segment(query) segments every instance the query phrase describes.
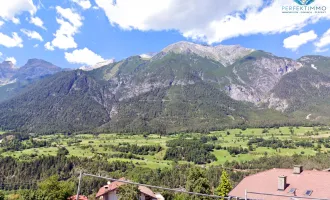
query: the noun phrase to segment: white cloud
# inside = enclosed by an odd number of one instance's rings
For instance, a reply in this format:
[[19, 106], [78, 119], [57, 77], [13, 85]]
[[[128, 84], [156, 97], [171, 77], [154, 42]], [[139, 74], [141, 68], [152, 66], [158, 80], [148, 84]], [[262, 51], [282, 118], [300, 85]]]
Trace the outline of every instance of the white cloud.
[[33, 39], [40, 40], [38, 41], [43, 41], [43, 39], [41, 35], [37, 32], [36, 31], [32, 31], [25, 29], [20, 29], [20, 31], [30, 38]]
[[46, 42], [48, 43], [45, 43], [44, 47], [48, 50], [50, 51], [54, 51], [54, 47], [49, 43], [51, 42]]
[[20, 22], [19, 18], [14, 17], [11, 19], [14, 24], [20, 24]]
[[0, 45], [2, 45], [6, 47], [18, 47], [22, 48], [23, 46], [22, 42], [24, 41], [18, 36], [19, 35], [15, 32], [13, 32], [11, 37], [2, 33], [0, 33]]
[[0, 3], [0, 17], [6, 20], [12, 20], [14, 23], [18, 21], [15, 18], [15, 16], [20, 14], [25, 11], [30, 12], [31, 15], [33, 15], [37, 10], [36, 6], [34, 5], [32, 0], [1, 0]]
[[13, 57], [8, 57], [4, 60], [7, 61], [11, 61], [15, 66], [17, 62], [15, 58]]
[[97, 10], [100, 8], [97, 6], [93, 6], [92, 9]]
[[330, 49], [328, 48], [322, 49], [318, 48], [317, 49], [316, 47], [315, 52], [321, 53], [326, 52]]
[[39, 44], [36, 44], [32, 47], [36, 48], [39, 47]]
[[2, 21], [0, 21], [0, 27], [5, 23]]
[[284, 39], [283, 43], [283, 47], [291, 50], [296, 51], [300, 46], [305, 44], [316, 39], [317, 39], [317, 35], [315, 34], [314, 30], [312, 30], [308, 32], [301, 33], [298, 35], [293, 35], [285, 39]]
[[65, 9], [59, 6], [57, 6], [56, 9], [58, 14], [60, 14], [60, 16], [64, 18], [70, 22], [73, 23], [71, 24], [77, 27], [80, 27], [82, 24], [82, 17], [77, 13], [72, 10], [73, 9], [67, 8]]
[[316, 50], [314, 51], [319, 52], [325, 52], [329, 50], [327, 47], [326, 49], [323, 47], [326, 47], [330, 45], [330, 29], [326, 31], [319, 40], [320, 41], [315, 42], [314, 45], [316, 46]]
[[3, 55], [1, 51], [0, 54], [0, 59], [2, 55]]
[[76, 3], [80, 6], [85, 10], [91, 8], [91, 4], [89, 0], [71, 0]]
[[46, 43], [48, 47], [44, 46], [49, 50], [54, 49], [54, 47], [61, 48], [59, 49], [64, 49], [77, 48], [77, 45], [74, 39], [74, 34], [78, 33], [79, 29], [83, 24], [82, 22], [83, 18], [77, 13], [72, 10], [73, 9], [67, 8], [65, 9], [58, 6], [57, 5], [56, 10], [60, 17], [55, 19], [60, 26], [60, 28], [56, 31], [55, 36], [55, 37], [50, 43]]
[[44, 24], [42, 20], [38, 17], [31, 17], [30, 22], [29, 20], [30, 23], [35, 25], [36, 26], [37, 26], [46, 30], [46, 27], [45, 29]]
[[78, 64], [94, 65], [95, 64], [104, 61], [104, 59], [100, 56], [96, 54], [92, 51], [87, 48], [83, 48], [85, 49], [81, 49], [75, 50], [72, 52], [71, 53], [65, 52], [65, 57], [68, 62]]
[[69, 35], [57, 35], [55, 39], [52, 42], [53, 47], [57, 47], [61, 49], [64, 49], [77, 48], [77, 46], [76, 42], [75, 42], [73, 37]]
[[[296, 5], [293, 0], [276, 0], [266, 7], [263, 7], [263, 0], [230, 1], [226, 0], [189, 0], [164, 0], [160, 1], [150, 0], [117, 0], [116, 4], [109, 0], [95, 0], [97, 6], [104, 10], [111, 24], [116, 25], [126, 30], [136, 29], [144, 31], [153, 30], [178, 30], [185, 37], [212, 43], [220, 42], [226, 39], [254, 34], [273, 34], [298, 30], [310, 23], [315, 23], [321, 19], [330, 19], [330, 12], [322, 14], [311, 14], [307, 13], [303, 14], [286, 14], [282, 13], [282, 5]], [[322, 5], [330, 8], [330, 1], [316, 1], [313, 5], [318, 6]]]

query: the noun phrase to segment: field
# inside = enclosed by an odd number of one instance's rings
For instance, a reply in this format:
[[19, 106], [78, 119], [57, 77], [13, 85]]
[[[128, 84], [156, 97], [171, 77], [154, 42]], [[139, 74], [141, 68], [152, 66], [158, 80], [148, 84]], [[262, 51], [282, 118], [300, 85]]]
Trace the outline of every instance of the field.
[[[243, 130], [239, 129], [233, 129], [222, 131], [215, 131], [208, 134], [192, 133], [185, 133], [165, 136], [153, 135], [102, 134], [96, 135], [88, 134], [72, 135], [68, 136], [60, 134], [33, 137], [33, 141], [47, 141], [50, 145], [45, 147], [33, 148], [29, 148], [18, 151], [6, 151], [1, 154], [3, 156], [11, 156], [20, 159], [29, 159], [43, 155], [56, 155], [59, 148], [64, 147], [68, 150], [69, 154], [66, 156], [92, 157], [99, 156], [107, 156], [108, 161], [120, 160], [125, 161], [131, 161], [135, 164], [151, 168], [163, 168], [171, 165], [174, 160], [164, 160], [164, 156], [168, 148], [165, 142], [180, 138], [200, 140], [202, 137], [213, 138], [213, 140], [208, 140], [206, 144], [210, 144], [215, 147], [210, 153], [216, 156], [216, 161], [205, 163], [206, 166], [223, 164], [227, 161], [245, 161], [254, 159], [265, 156], [302, 154], [307, 155], [314, 155], [318, 152], [330, 151], [329, 146], [322, 143], [321, 139], [329, 139], [330, 131], [328, 128], [310, 127], [283, 127], [272, 129], [259, 129], [261, 128]], [[139, 154], [132, 154], [138, 158], [127, 158], [117, 157], [120, 152], [106, 147], [113, 146], [120, 146], [122, 143], [140, 146], [159, 145], [162, 149], [157, 152], [151, 152], [146, 155]], [[230, 153], [228, 148], [238, 148], [245, 149], [247, 152]], [[261, 138], [267, 142], [262, 143], [252, 143], [251, 141], [256, 138]], [[310, 146], [299, 146], [295, 143], [299, 141], [306, 142]], [[288, 146], [278, 147], [274, 147], [282, 141]], [[262, 146], [275, 139], [275, 144], [270, 144], [273, 146]], [[188, 163], [188, 161], [180, 160], [179, 158], [178, 162], [183, 163]], [[24, 140], [21, 144], [26, 145], [29, 140]], [[296, 144], [293, 148], [289, 146]]]

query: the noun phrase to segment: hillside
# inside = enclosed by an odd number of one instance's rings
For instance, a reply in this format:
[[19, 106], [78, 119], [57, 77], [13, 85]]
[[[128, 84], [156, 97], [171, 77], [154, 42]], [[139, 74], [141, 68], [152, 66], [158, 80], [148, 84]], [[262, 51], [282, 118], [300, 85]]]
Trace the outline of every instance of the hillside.
[[[44, 79], [33, 85], [21, 94], [7, 101], [0, 104], [0, 126], [5, 129], [17, 129], [31, 132], [84, 131], [85, 130], [139, 132], [205, 131], [230, 127], [289, 125], [324, 122], [324, 120], [307, 119], [306, 115], [310, 114], [308, 107], [313, 107], [313, 103], [328, 99], [327, 89], [330, 78], [326, 74], [311, 67], [311, 62], [322, 66], [325, 71], [327, 62], [325, 57], [313, 57], [313, 60], [304, 58], [296, 61], [288, 58], [281, 58], [266, 52], [248, 49], [237, 46], [219, 46], [213, 47], [184, 42], [180, 42], [169, 46], [157, 54], [147, 59], [142, 56], [133, 56], [118, 62], [108, 63], [104, 66], [90, 71], [78, 70], [58, 73]], [[316, 118], [326, 114], [314, 109]]]

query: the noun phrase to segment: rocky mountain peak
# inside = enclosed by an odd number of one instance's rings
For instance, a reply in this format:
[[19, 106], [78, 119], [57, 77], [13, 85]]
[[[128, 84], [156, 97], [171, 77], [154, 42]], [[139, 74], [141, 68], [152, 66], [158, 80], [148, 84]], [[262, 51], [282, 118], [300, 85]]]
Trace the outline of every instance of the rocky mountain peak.
[[53, 64], [47, 61], [40, 59], [32, 58], [34, 59], [29, 59], [26, 64], [22, 67], [21, 67], [22, 69], [31, 68], [36, 68], [36, 67], [51, 69], [56, 70], [60, 70], [60, 67], [56, 66]]
[[10, 61], [2, 61], [4, 62], [0, 63], [0, 68], [5, 69], [15, 69], [15, 68], [14, 64]]
[[30, 79], [34, 79], [39, 78], [44, 76], [49, 75], [62, 71], [63, 70], [59, 67], [51, 63], [41, 59], [37, 59], [35, 58], [33, 59], [29, 59], [25, 65], [19, 68], [15, 74], [12, 78], [12, 79], [23, 80]]
[[167, 52], [180, 53], [193, 53], [198, 55], [202, 57], [207, 57], [211, 59], [215, 60], [219, 62], [224, 66], [228, 66], [232, 64], [239, 59], [255, 51], [254, 49], [250, 49], [242, 47], [238, 45], [221, 45], [213, 46], [197, 44], [189, 42], [184, 41], [180, 41], [182, 42], [175, 43], [163, 49], [162, 52], [169, 53]]

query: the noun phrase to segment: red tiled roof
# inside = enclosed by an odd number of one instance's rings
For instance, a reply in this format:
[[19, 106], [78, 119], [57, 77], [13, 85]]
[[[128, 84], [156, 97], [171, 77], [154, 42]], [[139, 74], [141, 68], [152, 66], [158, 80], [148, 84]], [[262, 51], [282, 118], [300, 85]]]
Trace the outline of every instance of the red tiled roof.
[[[126, 184], [126, 183], [115, 181], [108, 185], [106, 185], [99, 189], [98, 193], [96, 194], [96, 198], [102, 196], [107, 193], [115, 190], [121, 186]], [[140, 192], [145, 194], [151, 197], [156, 198], [155, 194], [148, 188], [143, 186], [139, 186], [139, 188], [138, 188]], [[118, 180], [125, 181], [126, 181], [125, 177]], [[108, 187], [107, 189], [105, 188], [106, 186]]]
[[[103, 195], [116, 189], [122, 185], [126, 184], [125, 183], [116, 181], [112, 182], [111, 184], [103, 186], [104, 187], [101, 187], [96, 195], [96, 199], [97, 198]], [[127, 180], [125, 178], [121, 178], [118, 180], [125, 181]]]
[[[238, 197], [244, 198], [245, 194], [245, 190], [252, 192], [268, 193], [273, 194], [285, 195], [294, 196], [288, 193], [291, 188], [296, 188], [295, 196], [305, 196], [306, 190], [312, 190], [313, 192], [309, 197], [319, 198], [330, 199], [330, 192], [329, 188], [330, 182], [330, 173], [323, 171], [317, 171], [305, 170], [300, 174], [293, 174], [293, 169], [273, 169], [266, 171], [249, 176], [243, 179], [229, 194], [229, 196]], [[282, 197], [268, 196], [256, 194], [248, 194], [248, 198], [259, 199], [268, 199], [272, 200], [283, 199], [291, 199], [288, 197]], [[288, 185], [284, 191], [278, 191], [278, 176], [287, 176], [287, 183]]]
[[[83, 195], [79, 195], [79, 200], [88, 200], [88, 198], [87, 197]], [[66, 200], [76, 200], [77, 195], [75, 195], [70, 197]]]

